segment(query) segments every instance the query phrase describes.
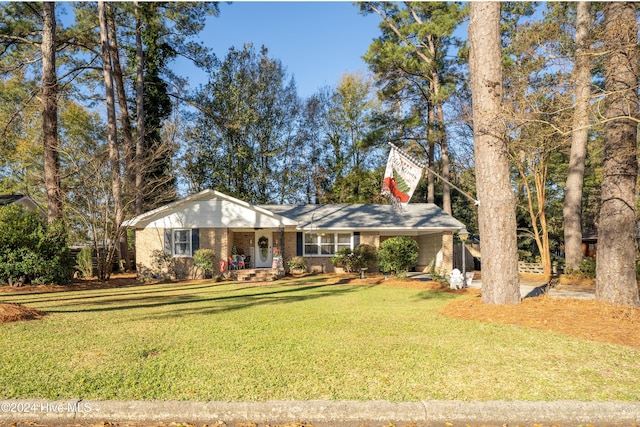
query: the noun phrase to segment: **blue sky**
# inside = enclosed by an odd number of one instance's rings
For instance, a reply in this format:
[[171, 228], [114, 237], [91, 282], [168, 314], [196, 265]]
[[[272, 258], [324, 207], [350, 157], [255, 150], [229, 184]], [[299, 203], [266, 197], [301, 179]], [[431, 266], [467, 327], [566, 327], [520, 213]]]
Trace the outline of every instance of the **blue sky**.
[[[334, 86], [345, 71], [368, 73], [366, 65], [362, 59], [373, 39], [379, 35], [378, 25], [380, 21], [379, 16], [370, 14], [366, 16], [359, 14], [359, 8], [351, 2], [295, 2], [291, 1], [273, 2], [257, 2], [242, 1], [229, 4], [220, 2], [220, 16], [209, 19], [201, 37], [204, 43], [213, 49], [220, 60], [224, 59], [230, 47], [242, 48], [245, 43], [252, 43], [257, 48], [264, 44], [268, 49], [270, 57], [280, 60], [290, 76], [295, 78], [299, 96], [307, 98], [324, 85]], [[204, 75], [175, 69], [179, 75], [189, 76], [192, 88], [207, 81]]]

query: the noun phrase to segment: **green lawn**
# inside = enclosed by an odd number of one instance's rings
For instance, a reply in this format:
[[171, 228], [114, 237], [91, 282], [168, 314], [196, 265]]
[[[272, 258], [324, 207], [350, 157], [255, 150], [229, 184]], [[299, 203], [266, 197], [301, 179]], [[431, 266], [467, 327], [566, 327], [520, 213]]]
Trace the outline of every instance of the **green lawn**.
[[325, 285], [311, 278], [304, 282], [281, 282], [277, 285], [257, 286], [216, 283], [143, 285], [139, 287], [39, 294], [1, 295], [2, 302], [17, 302], [51, 313], [45, 319], [0, 325], [0, 398], [38, 398], [218, 400], [329, 399], [410, 401], [463, 399], [468, 400], [640, 400], [640, 350], [576, 339], [561, 335], [515, 327], [449, 319], [438, 315], [438, 309], [457, 296], [447, 293], [376, 286]]

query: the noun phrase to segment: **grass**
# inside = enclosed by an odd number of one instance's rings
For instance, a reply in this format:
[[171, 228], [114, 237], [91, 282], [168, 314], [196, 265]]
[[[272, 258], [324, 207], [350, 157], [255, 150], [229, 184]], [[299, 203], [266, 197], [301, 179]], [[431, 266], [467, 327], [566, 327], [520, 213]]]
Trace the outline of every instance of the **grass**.
[[605, 400], [640, 401], [640, 353], [638, 349], [577, 339], [568, 336], [507, 325], [488, 324], [441, 317], [437, 310], [460, 296], [443, 292], [376, 286], [325, 285], [307, 278], [285, 284], [252, 286], [223, 283], [163, 284], [133, 287], [53, 293], [1, 295], [3, 302], [20, 303], [50, 313], [45, 318], [35, 321], [0, 324], [0, 398], [93, 399], [229, 400], [258, 401], [273, 399], [384, 400], [396, 401], [439, 400]]

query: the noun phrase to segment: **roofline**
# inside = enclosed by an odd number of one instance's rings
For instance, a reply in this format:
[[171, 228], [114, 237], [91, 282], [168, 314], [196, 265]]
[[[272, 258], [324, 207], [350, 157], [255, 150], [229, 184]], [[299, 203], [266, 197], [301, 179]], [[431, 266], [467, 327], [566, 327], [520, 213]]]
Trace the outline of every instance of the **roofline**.
[[44, 209], [38, 204], [28, 195], [20, 194], [9, 194], [5, 196], [13, 196], [18, 197], [16, 200], [12, 201], [8, 204], [2, 206], [7, 206], [11, 204], [22, 204], [21, 202], [25, 202], [33, 207], [34, 211], [44, 218], [48, 217], [45, 209]]
[[314, 231], [377, 231], [381, 230], [388, 231], [405, 231], [409, 230], [432, 231], [456, 231], [465, 228], [464, 226], [438, 227], [427, 227], [429, 226], [421, 227], [318, 227], [314, 226], [313, 229], [306, 227], [297, 227], [296, 230], [309, 232]]

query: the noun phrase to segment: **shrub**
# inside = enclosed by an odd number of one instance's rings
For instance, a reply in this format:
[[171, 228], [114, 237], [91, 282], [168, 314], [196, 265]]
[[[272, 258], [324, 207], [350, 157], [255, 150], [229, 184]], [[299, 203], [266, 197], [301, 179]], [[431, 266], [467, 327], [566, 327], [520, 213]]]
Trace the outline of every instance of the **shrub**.
[[355, 248], [354, 252], [359, 260], [360, 264], [360, 268], [370, 268], [377, 262], [378, 256], [377, 250], [374, 246], [366, 244], [360, 244]]
[[331, 259], [332, 263], [335, 267], [343, 268], [345, 272], [351, 272], [355, 271], [354, 265], [357, 261], [354, 252], [349, 248], [340, 248]]
[[0, 235], [0, 282], [23, 284], [28, 282], [39, 283], [65, 284], [70, 282], [73, 274], [73, 262], [67, 245], [66, 230], [60, 221], [47, 226], [44, 220], [38, 213], [25, 210], [22, 206], [13, 204], [0, 208], [0, 227], [3, 231]]
[[579, 265], [578, 269], [564, 271], [566, 276], [578, 278], [583, 279], [594, 279], [596, 275], [596, 259], [587, 257], [582, 259]]
[[210, 249], [199, 249], [195, 251], [193, 259], [196, 266], [204, 271], [205, 275], [210, 272], [212, 275], [216, 268], [216, 257], [214, 252]]
[[93, 249], [90, 247], [83, 247], [79, 252], [76, 258], [76, 266], [81, 273], [82, 277], [87, 278], [92, 277], [93, 273], [93, 259], [92, 261]]
[[394, 273], [399, 276], [406, 275], [406, 273], [417, 265], [419, 247], [416, 241], [410, 238], [402, 236], [385, 239], [380, 245], [378, 253], [378, 261], [380, 270], [385, 273]]
[[583, 258], [580, 263], [579, 268], [581, 277], [588, 278], [595, 278], [596, 274], [596, 262], [594, 258]]
[[174, 259], [171, 255], [164, 252], [164, 250], [153, 250], [150, 255], [151, 259], [151, 266], [152, 268], [151, 277], [156, 278], [166, 279], [176, 277], [178, 276], [177, 271], [176, 264]]
[[339, 267], [343, 268], [345, 272], [356, 272], [363, 268], [369, 268], [377, 261], [377, 255], [375, 247], [365, 244], [359, 244], [352, 252], [350, 248], [343, 248], [337, 251], [334, 257], [332, 257], [332, 263], [335, 267]]

